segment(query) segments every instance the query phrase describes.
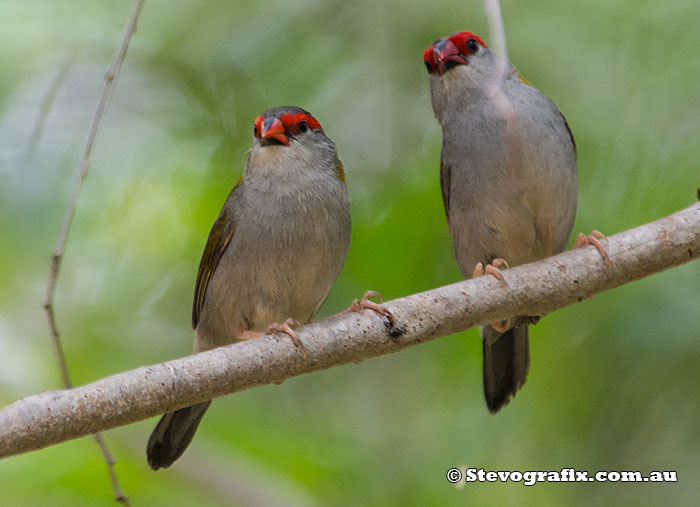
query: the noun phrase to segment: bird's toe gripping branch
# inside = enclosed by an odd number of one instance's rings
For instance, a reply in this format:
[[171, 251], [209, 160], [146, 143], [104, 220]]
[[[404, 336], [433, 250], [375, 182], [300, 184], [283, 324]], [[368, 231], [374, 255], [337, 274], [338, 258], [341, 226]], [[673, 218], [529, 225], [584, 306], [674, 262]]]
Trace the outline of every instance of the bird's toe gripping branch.
[[610, 268], [612, 265], [612, 261], [603, 244], [598, 240], [602, 239], [607, 241], [606, 236], [597, 230], [593, 230], [590, 235], [587, 236], [582, 233], [578, 233], [575, 243], [573, 248], [577, 248], [591, 245], [596, 247], [606, 261]]
[[[382, 305], [383, 299], [380, 293], [372, 290], [367, 290], [361, 300], [355, 299], [346, 312], [355, 312], [367, 309], [375, 312], [386, 318], [386, 325], [392, 338], [396, 338], [404, 332], [403, 328], [398, 326], [398, 321], [393, 313], [388, 309]], [[372, 302], [370, 298], [377, 298], [379, 303]]]
[[501, 266], [510, 267], [506, 260], [501, 258], [497, 258], [485, 266], [481, 262], [476, 264], [472, 277], [474, 278], [487, 275], [491, 275], [500, 280], [505, 288], [510, 288], [504, 277], [502, 271], [498, 268]]
[[296, 346], [301, 349], [305, 356], [305, 349], [297, 334], [292, 328], [297, 328], [302, 326], [296, 319], [287, 318], [282, 324], [274, 323], [268, 327], [268, 333], [282, 333], [288, 335]]
[[[506, 260], [501, 258], [497, 258], [485, 266], [479, 262], [475, 267], [472, 278], [488, 275], [491, 275], [500, 280], [504, 288], [508, 289], [509, 287], [500, 268], [500, 266], [510, 267]], [[500, 322], [491, 324], [492, 328], [499, 333], [503, 333], [510, 328], [510, 319], [508, 319]]]

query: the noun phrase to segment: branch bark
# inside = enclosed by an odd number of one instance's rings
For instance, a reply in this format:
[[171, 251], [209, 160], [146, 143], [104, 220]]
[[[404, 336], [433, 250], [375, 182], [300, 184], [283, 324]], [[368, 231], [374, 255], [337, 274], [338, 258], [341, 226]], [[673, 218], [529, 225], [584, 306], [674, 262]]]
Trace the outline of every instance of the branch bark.
[[0, 457], [14, 455], [134, 422], [175, 409], [260, 385], [280, 382], [298, 375], [393, 352], [450, 334], [518, 315], [544, 315], [590, 296], [700, 257], [700, 202], [687, 209], [649, 224], [610, 237], [605, 247], [613, 260], [610, 268], [595, 247], [575, 249], [544, 260], [504, 271], [509, 288], [504, 288], [499, 280], [489, 276], [468, 280], [385, 303], [399, 321], [393, 329], [375, 312], [344, 313], [303, 327], [297, 332], [305, 347], [305, 355], [284, 335], [270, 335], [175, 360], [122, 373], [74, 389], [47, 392], [25, 398], [0, 410]]

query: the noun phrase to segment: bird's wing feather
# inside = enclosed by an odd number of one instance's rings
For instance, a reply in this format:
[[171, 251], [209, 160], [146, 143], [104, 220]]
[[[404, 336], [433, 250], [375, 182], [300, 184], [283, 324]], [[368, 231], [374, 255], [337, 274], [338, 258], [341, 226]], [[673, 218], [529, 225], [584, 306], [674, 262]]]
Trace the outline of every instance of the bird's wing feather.
[[234, 187], [221, 211], [210, 232], [200, 263], [196, 280], [192, 314], [192, 327], [196, 329], [203, 306], [209, 281], [213, 275], [221, 259], [235, 232], [235, 221], [231, 211], [231, 203], [234, 198], [235, 193], [242, 183], [242, 178]]
[[568, 122], [562, 113], [560, 112], [561, 115], [573, 146], [574, 154], [577, 154], [577, 148], [575, 139], [572, 131]]
[[441, 155], [440, 174], [441, 188], [444, 206], [447, 219], [448, 223], [450, 218], [449, 205], [450, 189], [451, 171], [451, 167], [447, 164], [446, 159], [444, 155], [444, 146]]

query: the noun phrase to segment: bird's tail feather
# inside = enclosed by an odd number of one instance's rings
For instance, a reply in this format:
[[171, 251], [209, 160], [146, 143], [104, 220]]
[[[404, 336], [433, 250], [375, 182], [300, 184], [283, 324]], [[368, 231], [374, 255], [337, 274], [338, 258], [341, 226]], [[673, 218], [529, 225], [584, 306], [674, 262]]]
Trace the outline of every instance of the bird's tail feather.
[[190, 443], [203, 416], [212, 402], [208, 401], [165, 414], [160, 420], [150, 436], [147, 447], [148, 462], [152, 469], [166, 468], [173, 464], [184, 452]]
[[490, 326], [486, 326], [481, 329], [483, 341], [483, 377], [485, 398], [490, 412], [495, 413], [505, 406], [526, 381], [530, 363], [528, 326], [523, 325], [508, 330], [504, 333], [499, 333]]

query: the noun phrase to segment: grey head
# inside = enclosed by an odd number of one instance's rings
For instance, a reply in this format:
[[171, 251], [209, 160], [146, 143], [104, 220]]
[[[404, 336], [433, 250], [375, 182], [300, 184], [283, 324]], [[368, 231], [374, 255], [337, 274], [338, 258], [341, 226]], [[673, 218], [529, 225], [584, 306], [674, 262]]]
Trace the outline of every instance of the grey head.
[[[433, 42], [423, 53], [423, 60], [429, 75], [432, 105], [436, 117], [442, 125], [448, 110], [461, 110], [470, 103], [482, 99], [486, 91], [486, 84], [492, 80], [497, 69], [496, 63], [498, 58], [486, 45], [480, 37], [470, 32], [457, 32]], [[510, 63], [506, 62], [506, 76], [517, 75], [517, 71]]]

